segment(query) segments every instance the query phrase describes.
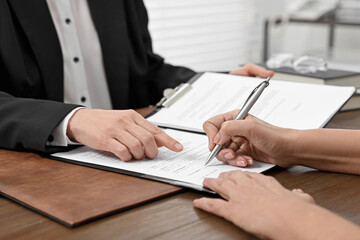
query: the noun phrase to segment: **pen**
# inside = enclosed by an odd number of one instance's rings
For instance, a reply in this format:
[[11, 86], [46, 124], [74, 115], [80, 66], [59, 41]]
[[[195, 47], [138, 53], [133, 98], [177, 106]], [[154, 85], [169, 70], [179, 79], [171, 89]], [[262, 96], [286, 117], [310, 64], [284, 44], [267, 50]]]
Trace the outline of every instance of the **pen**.
[[[245, 102], [235, 119], [236, 120], [240, 120], [244, 118], [258, 99], [264, 90], [269, 84], [269, 82], [271, 78], [269, 77], [264, 81], [257, 86], [251, 93], [250, 95]], [[214, 158], [224, 145], [216, 145], [215, 147], [210, 154], [205, 164], [205, 166]]]

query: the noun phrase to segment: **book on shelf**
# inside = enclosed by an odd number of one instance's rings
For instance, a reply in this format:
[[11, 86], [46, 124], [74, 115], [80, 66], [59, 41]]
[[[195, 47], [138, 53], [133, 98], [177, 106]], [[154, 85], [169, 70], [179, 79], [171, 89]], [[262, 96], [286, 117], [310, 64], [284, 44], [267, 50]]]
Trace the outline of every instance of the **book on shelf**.
[[275, 73], [273, 79], [290, 81], [308, 83], [320, 84], [342, 86], [354, 86], [358, 89], [360, 86], [360, 72], [345, 71], [343, 70], [329, 69], [326, 71], [318, 71], [314, 73], [300, 73], [296, 71], [290, 67], [280, 67], [282, 68], [272, 69]]

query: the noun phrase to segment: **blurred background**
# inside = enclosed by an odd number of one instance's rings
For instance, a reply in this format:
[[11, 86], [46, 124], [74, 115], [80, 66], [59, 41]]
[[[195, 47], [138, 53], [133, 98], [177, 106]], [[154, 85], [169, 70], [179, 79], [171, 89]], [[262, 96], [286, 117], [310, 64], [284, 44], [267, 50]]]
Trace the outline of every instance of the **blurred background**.
[[332, 68], [360, 71], [360, 0], [195, 0], [144, 0], [149, 13], [150, 23], [149, 28], [153, 38], [154, 50], [165, 58], [167, 62], [177, 65], [187, 66], [197, 71], [228, 71], [248, 62], [263, 63], [275, 53], [290, 53], [296, 56], [308, 54], [323, 57]]

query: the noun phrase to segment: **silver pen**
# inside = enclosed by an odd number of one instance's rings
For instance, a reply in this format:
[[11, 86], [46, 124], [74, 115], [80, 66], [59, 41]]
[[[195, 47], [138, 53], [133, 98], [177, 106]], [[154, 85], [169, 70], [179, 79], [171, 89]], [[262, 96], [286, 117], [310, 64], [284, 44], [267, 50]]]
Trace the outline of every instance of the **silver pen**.
[[[250, 95], [245, 102], [235, 119], [236, 120], [240, 120], [244, 118], [258, 99], [264, 90], [269, 84], [269, 82], [271, 78], [269, 77], [264, 81], [257, 86], [251, 93]], [[205, 166], [214, 158], [224, 145], [216, 145], [210, 154], [205, 164]]]

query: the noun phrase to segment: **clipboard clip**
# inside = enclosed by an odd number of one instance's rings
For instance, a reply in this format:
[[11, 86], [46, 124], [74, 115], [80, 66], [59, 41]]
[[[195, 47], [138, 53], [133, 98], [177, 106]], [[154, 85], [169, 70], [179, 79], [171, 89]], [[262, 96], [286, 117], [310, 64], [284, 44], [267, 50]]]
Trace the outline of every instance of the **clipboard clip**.
[[163, 107], [168, 108], [188, 92], [192, 88], [190, 84], [188, 83], [182, 83], [175, 88], [174, 89], [168, 88], [163, 91], [163, 95], [164, 97], [156, 104], [156, 108], [160, 108]]

